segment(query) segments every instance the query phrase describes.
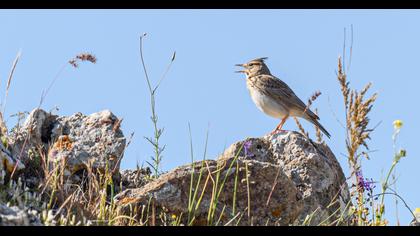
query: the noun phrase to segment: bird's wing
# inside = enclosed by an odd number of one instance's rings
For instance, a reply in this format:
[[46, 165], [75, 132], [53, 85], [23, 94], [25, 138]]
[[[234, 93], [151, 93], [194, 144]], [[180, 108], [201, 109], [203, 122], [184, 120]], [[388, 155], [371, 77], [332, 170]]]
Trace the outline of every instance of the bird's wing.
[[[285, 104], [290, 109], [294, 109], [302, 112], [306, 109], [306, 105], [293, 91], [288, 85], [281, 80], [271, 75], [258, 75], [254, 80], [254, 85], [262, 90], [267, 92], [269, 96], [276, 97], [281, 102]], [[308, 109], [307, 110], [308, 115], [316, 119], [319, 119], [313, 112]]]

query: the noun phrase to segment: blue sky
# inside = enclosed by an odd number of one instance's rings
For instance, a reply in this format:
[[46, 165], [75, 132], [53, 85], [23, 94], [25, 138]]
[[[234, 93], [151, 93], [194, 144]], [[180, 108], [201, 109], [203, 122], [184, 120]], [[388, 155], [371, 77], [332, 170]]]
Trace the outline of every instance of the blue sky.
[[[191, 124], [195, 156], [202, 159], [207, 129], [209, 133], [207, 158], [214, 158], [232, 143], [246, 138], [263, 136], [274, 128], [278, 121], [260, 112], [251, 101], [242, 75], [236, 74], [234, 65], [258, 57], [269, 57], [267, 63], [272, 73], [283, 80], [305, 101], [317, 89], [323, 93], [314, 103], [313, 108], [318, 108], [323, 126], [333, 135], [327, 142], [348, 175], [348, 166], [345, 156], [344, 131], [337, 119], [344, 123], [343, 103], [336, 75], [337, 59], [343, 50], [344, 28], [353, 26], [353, 57], [348, 76], [352, 87], [360, 89], [368, 82], [373, 82], [371, 91], [380, 93], [371, 114], [371, 127], [381, 122], [373, 134], [369, 146], [374, 150], [369, 161], [363, 161], [364, 176], [380, 181], [391, 164], [393, 157], [392, 137], [394, 119], [401, 119], [404, 123], [400, 136], [399, 146], [407, 149], [408, 156], [401, 161], [397, 168], [398, 178], [397, 190], [412, 208], [420, 207], [420, 192], [418, 185], [420, 163], [418, 141], [420, 113], [415, 102], [419, 86], [420, 22], [420, 11], [414, 10], [0, 10], [0, 88], [3, 93], [11, 64], [20, 49], [22, 54], [11, 85], [5, 113], [6, 118], [19, 111], [30, 111], [38, 105], [41, 92], [46, 88], [62, 66], [79, 52], [91, 52], [98, 58], [97, 64], [81, 64], [77, 70], [67, 66], [46, 98], [42, 108], [49, 110], [58, 105], [60, 115], [70, 115], [76, 112], [88, 114], [109, 108], [119, 117], [124, 117], [122, 128], [126, 136], [135, 131], [134, 138], [122, 162], [122, 169], [134, 168], [137, 162], [141, 165], [152, 155], [152, 149], [143, 137], [153, 135], [150, 118], [150, 103], [139, 57], [139, 36], [145, 32], [149, 33], [144, 42], [144, 55], [151, 79], [155, 82], [160, 78], [170, 60], [173, 51], [177, 52], [176, 60], [158, 92], [157, 105], [160, 126], [166, 128], [161, 140], [166, 146], [162, 168], [167, 170], [190, 162], [188, 124]], [[400, 201], [399, 212], [401, 224], [406, 225], [412, 217]], [[394, 199], [389, 196], [387, 218], [395, 225]], [[283, 128], [297, 130], [294, 122], [291, 118]], [[314, 136], [314, 128], [305, 121], [301, 121], [305, 128]], [[7, 125], [12, 126], [16, 121], [9, 117]]]

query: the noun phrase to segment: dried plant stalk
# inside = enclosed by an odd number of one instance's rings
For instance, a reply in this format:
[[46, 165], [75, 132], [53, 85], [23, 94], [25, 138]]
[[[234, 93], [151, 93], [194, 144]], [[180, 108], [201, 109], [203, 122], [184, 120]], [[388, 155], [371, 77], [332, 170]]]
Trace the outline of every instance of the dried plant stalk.
[[293, 118], [295, 121], [300, 131], [305, 137], [309, 138], [309, 136], [308, 132], [305, 131], [303, 127], [299, 121], [296, 117], [293, 117]]
[[355, 219], [358, 225], [363, 225], [367, 220], [367, 213], [365, 210], [363, 188], [357, 187], [364, 183], [361, 172], [360, 156], [364, 156], [369, 159], [368, 153], [369, 147], [366, 141], [370, 139], [371, 132], [375, 129], [368, 128], [369, 122], [369, 114], [377, 97], [377, 93], [374, 93], [371, 97], [365, 98], [367, 92], [371, 86], [370, 82], [359, 92], [350, 88], [341, 60], [339, 56], [338, 63], [338, 69], [337, 78], [339, 82], [344, 100], [346, 119], [346, 142], [347, 156], [351, 173], [350, 177], [353, 181], [351, 194], [352, 196], [356, 195], [356, 209]]
[[360, 91], [350, 89], [346, 74], [343, 72], [341, 58], [338, 58], [338, 71], [337, 78], [340, 84], [346, 111], [346, 129], [347, 133], [346, 138], [346, 146], [348, 153], [349, 164], [357, 169], [357, 165], [359, 158], [362, 154], [368, 157], [366, 152], [357, 152], [362, 145], [366, 150], [370, 150], [367, 144], [367, 140], [370, 139], [370, 134], [373, 130], [368, 127], [370, 119], [369, 119], [368, 115], [372, 108], [377, 97], [377, 93], [375, 93], [369, 98], [365, 99], [365, 95], [371, 86], [370, 82]]
[[[321, 94], [321, 92], [319, 91], [315, 91], [311, 97], [308, 100], [307, 106], [305, 108], [304, 113], [309, 109], [312, 104]], [[305, 131], [303, 127], [296, 117], [293, 117], [300, 131], [303, 135], [309, 139], [309, 133]], [[318, 129], [318, 128], [315, 124], [316, 129]]]

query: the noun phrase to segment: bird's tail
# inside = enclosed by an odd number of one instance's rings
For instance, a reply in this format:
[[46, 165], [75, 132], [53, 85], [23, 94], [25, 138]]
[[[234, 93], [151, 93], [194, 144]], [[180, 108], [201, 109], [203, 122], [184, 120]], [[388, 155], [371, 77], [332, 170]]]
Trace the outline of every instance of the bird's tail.
[[309, 112], [306, 113], [306, 117], [304, 117], [316, 126], [329, 138], [331, 137], [331, 136], [327, 130], [320, 124], [318, 120], [320, 118], [317, 115], [309, 111]]
[[315, 120], [311, 120], [313, 124], [317, 126], [329, 139], [331, 136], [327, 130], [318, 122], [320, 121]]

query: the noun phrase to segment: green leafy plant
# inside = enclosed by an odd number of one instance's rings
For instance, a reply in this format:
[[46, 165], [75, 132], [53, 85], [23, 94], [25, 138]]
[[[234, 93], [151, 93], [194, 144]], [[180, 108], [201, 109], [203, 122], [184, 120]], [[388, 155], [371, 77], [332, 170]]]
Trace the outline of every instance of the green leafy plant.
[[148, 75], [143, 55], [143, 38], [148, 34], [144, 33], [140, 38], [140, 51], [141, 63], [144, 71], [145, 77], [147, 84], [150, 97], [151, 111], [151, 120], [153, 124], [154, 132], [154, 137], [144, 137], [152, 146], [154, 151], [154, 156], [151, 157], [153, 163], [146, 161], [154, 171], [155, 178], [159, 177], [159, 171], [162, 159], [162, 153], [165, 149], [165, 145], [161, 146], [160, 143], [160, 139], [164, 129], [158, 127], [158, 117], [156, 111], [156, 94], [159, 87], [162, 81], [165, 77], [175, 59], [176, 53], [174, 52], [172, 56], [171, 60], [166, 70], [161, 78], [156, 85], [157, 86], [152, 87], [151, 82]]

